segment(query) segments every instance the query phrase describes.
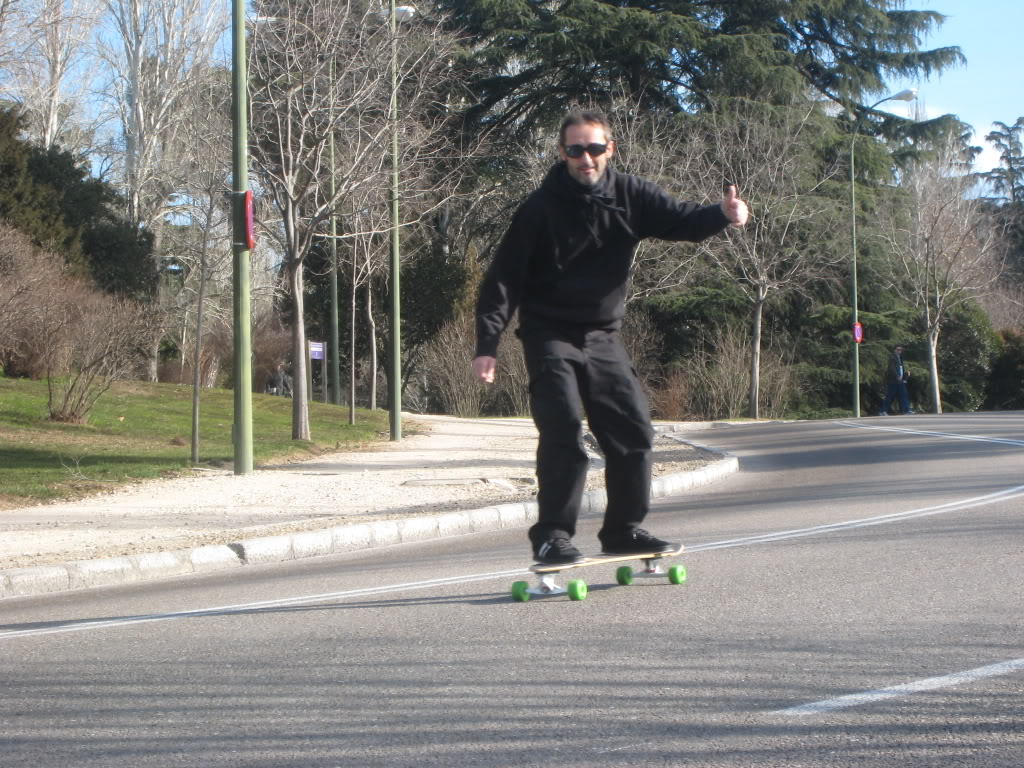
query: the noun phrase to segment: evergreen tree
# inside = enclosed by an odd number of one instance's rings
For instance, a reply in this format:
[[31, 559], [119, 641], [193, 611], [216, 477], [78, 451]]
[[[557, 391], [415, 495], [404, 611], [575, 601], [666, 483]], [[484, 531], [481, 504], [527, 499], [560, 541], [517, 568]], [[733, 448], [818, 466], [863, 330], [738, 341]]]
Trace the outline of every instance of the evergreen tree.
[[986, 140], [994, 145], [1000, 152], [1000, 166], [981, 175], [990, 182], [998, 199], [1012, 204], [1024, 203], [1024, 137], [1024, 116], [1020, 116], [1011, 127], [1001, 122], [992, 123], [994, 130], [985, 136]]
[[785, 101], [809, 91], [851, 107], [885, 88], [887, 78], [935, 74], [963, 59], [958, 47], [919, 51], [918, 40], [943, 22], [943, 15], [932, 11], [907, 11], [895, 0], [675, 0], [656, 3], [639, 0], [567, 0], [558, 4], [539, 0], [438, 0], [438, 5], [451, 15], [451, 24], [468, 32], [465, 81], [470, 84], [478, 100], [466, 110], [469, 124], [493, 125], [512, 133], [549, 123], [575, 102], [605, 104], [622, 92], [641, 109], [693, 110], [710, 107], [722, 96], [754, 96], [770, 101]]
[[156, 273], [152, 257], [152, 240], [148, 234], [131, 225], [120, 212], [124, 202], [111, 185], [95, 178], [69, 153], [55, 148], [41, 149], [20, 138], [23, 126], [22, 119], [11, 110], [0, 110], [0, 217], [28, 236], [38, 245], [60, 254], [76, 273], [91, 276], [103, 290], [135, 298], [150, 296], [156, 283]]

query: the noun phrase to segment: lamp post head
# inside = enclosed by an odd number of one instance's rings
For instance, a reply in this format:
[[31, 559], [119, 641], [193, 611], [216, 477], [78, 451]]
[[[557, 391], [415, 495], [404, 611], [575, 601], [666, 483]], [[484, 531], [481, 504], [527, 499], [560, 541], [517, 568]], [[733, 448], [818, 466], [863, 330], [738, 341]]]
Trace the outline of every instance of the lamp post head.
[[395, 7], [395, 18], [397, 23], [404, 23], [413, 19], [417, 12], [416, 6], [408, 5], [403, 5]]
[[912, 101], [916, 99], [917, 95], [917, 89], [909, 88], [910, 89], [905, 89], [896, 94], [889, 96], [887, 100]]

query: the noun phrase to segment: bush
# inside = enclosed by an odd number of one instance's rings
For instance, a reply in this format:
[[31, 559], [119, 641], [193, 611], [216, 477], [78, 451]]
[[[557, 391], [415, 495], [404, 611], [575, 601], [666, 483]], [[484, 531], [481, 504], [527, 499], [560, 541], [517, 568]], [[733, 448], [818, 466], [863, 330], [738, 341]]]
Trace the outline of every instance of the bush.
[[[656, 413], [660, 418], [691, 418], [704, 419], [739, 418], [749, 414], [750, 362], [750, 342], [748, 333], [735, 324], [718, 330], [696, 354], [673, 370], [664, 387], [655, 397]], [[767, 346], [762, 349], [760, 373], [759, 410], [764, 418], [778, 418], [783, 416], [800, 390], [797, 369], [786, 361], [784, 352]]]
[[46, 361], [49, 397], [48, 406], [50, 419], [57, 422], [84, 423], [96, 402], [115, 380], [130, 377], [144, 358], [140, 344], [155, 332], [157, 320], [148, 308], [133, 301], [118, 298], [102, 293], [79, 280], [69, 286], [62, 306], [48, 315], [44, 323], [47, 333]]
[[984, 408], [990, 410], [1015, 410], [1024, 409], [1024, 334], [1013, 331], [1004, 331], [998, 338], [997, 346], [993, 353], [991, 372], [986, 385]]
[[425, 345], [418, 371], [419, 384], [428, 410], [438, 410], [442, 413], [462, 417], [475, 417], [480, 415], [485, 396], [485, 386], [474, 374], [471, 364], [475, 343], [472, 315], [467, 314], [444, 325], [432, 340]]
[[59, 312], [68, 286], [74, 283], [62, 259], [53, 253], [36, 248], [26, 236], [5, 224], [0, 224], [0, 364], [8, 376], [23, 376], [38, 379], [46, 375], [46, 356], [50, 341], [45, 321], [55, 312]]

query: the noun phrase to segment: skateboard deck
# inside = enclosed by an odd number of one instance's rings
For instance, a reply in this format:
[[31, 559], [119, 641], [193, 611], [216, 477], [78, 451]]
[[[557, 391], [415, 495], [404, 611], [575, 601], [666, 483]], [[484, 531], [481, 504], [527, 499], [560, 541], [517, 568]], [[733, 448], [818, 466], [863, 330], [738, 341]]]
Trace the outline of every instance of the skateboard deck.
[[522, 602], [528, 601], [532, 596], [546, 596], [567, 594], [571, 600], [582, 600], [586, 598], [588, 590], [586, 582], [581, 579], [570, 580], [564, 588], [557, 583], [555, 576], [562, 571], [603, 564], [630, 561], [641, 561], [643, 566], [635, 571], [632, 566], [620, 566], [616, 571], [616, 580], [619, 585], [628, 586], [638, 577], [645, 578], [667, 576], [671, 584], [683, 584], [686, 579], [686, 571], [684, 565], [674, 564], [666, 570], [662, 569], [660, 561], [665, 558], [676, 556], [682, 553], [684, 548], [680, 545], [676, 550], [657, 553], [638, 553], [627, 555], [600, 554], [586, 557], [578, 562], [558, 565], [535, 563], [528, 569], [538, 577], [535, 587], [524, 581], [516, 581], [512, 587], [512, 596], [514, 600]]

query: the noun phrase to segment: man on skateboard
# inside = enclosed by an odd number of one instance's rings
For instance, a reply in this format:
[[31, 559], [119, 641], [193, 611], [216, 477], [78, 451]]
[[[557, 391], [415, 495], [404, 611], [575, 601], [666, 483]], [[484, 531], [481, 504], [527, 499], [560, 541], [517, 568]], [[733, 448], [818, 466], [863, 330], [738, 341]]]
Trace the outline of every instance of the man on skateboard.
[[749, 211], [732, 186], [721, 203], [705, 206], [673, 199], [649, 181], [617, 172], [607, 164], [616, 151], [609, 124], [600, 113], [571, 113], [560, 127], [559, 162], [552, 167], [539, 188], [527, 197], [515, 214], [482, 283], [476, 311], [477, 342], [473, 370], [484, 382], [494, 382], [498, 341], [518, 307], [521, 339], [530, 380], [531, 412], [539, 433], [537, 460], [539, 521], [528, 531], [537, 562], [556, 565], [577, 562], [584, 556], [572, 543], [589, 464], [582, 441], [582, 409], [605, 457], [608, 504], [599, 537], [604, 553], [622, 555], [673, 551], [679, 546], [656, 537], [639, 527], [649, 511], [653, 434], [648, 403], [619, 336], [628, 281], [637, 244], [647, 236], [672, 241], [700, 241], [725, 229], [727, 225], [744, 226]]

